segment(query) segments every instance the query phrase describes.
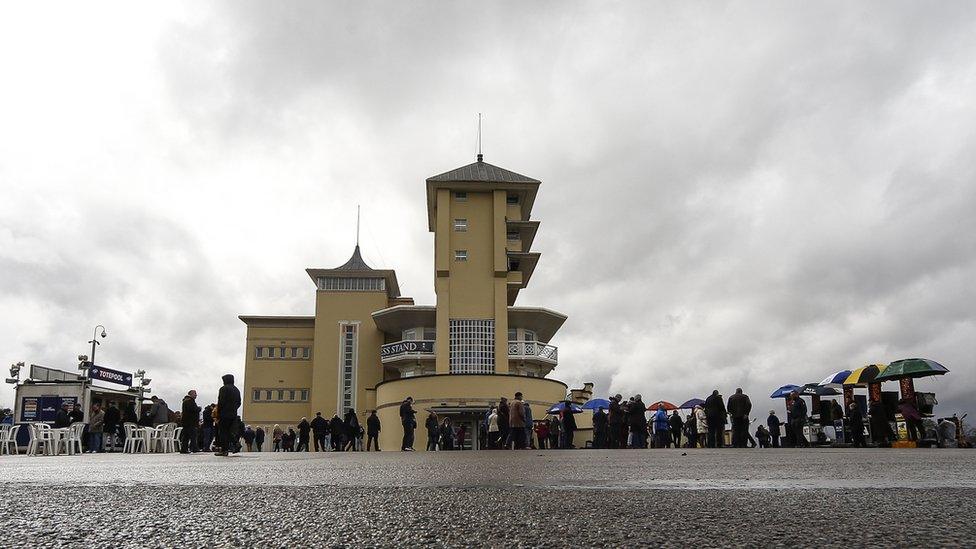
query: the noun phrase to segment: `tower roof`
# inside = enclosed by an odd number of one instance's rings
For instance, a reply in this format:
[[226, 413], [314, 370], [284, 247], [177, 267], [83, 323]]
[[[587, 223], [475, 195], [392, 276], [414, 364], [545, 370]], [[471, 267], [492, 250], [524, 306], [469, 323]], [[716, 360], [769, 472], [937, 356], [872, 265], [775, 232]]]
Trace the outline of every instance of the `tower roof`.
[[374, 269], [365, 263], [361, 255], [360, 248], [357, 244], [350, 259], [341, 266], [330, 269], [310, 268], [305, 270], [311, 279], [318, 284], [318, 278], [323, 277], [348, 278], [357, 278], [361, 277], [372, 278], [382, 278], [386, 280], [386, 290], [389, 298], [399, 298], [400, 294], [398, 281], [394, 270], [380, 269]]
[[537, 183], [541, 181], [487, 163], [480, 160], [473, 163], [428, 178], [427, 182], [479, 182], [502, 183]]
[[359, 245], [357, 244], [351, 257], [346, 263], [333, 269], [339, 271], [376, 271], [368, 266], [362, 258]]

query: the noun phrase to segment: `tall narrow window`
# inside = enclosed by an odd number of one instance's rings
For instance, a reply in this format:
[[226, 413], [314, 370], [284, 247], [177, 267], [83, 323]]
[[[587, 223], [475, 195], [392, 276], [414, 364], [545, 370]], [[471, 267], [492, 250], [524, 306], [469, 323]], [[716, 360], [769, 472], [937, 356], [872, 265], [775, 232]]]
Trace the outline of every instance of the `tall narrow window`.
[[259, 347], [255, 347], [255, 358], [259, 359], [263, 357], [263, 347], [257, 346]]
[[275, 348], [273, 347], [269, 347], [267, 348], [268, 352], [268, 358], [275, 358]]
[[307, 390], [301, 390], [301, 400], [304, 401], [308, 401], [308, 397], [309, 391]]
[[308, 347], [304, 347], [303, 350], [303, 358], [305, 359], [309, 359], [310, 357], [310, 348]]
[[358, 358], [358, 325], [354, 323], [340, 323], [340, 332], [341, 340], [340, 353], [339, 392], [338, 399], [340, 416], [348, 409], [355, 409], [356, 379], [356, 374]]
[[467, 219], [462, 218], [454, 219], [454, 230], [457, 232], [466, 232], [468, 227], [468, 223]]
[[286, 352], [286, 348], [284, 347], [280, 347], [280, 353], [279, 357], [282, 359], [288, 358], [287, 357]]
[[259, 390], [255, 390], [253, 391], [252, 400], [255, 401], [260, 401], [261, 391]]
[[450, 367], [451, 373], [494, 373], [494, 320], [459, 320], [451, 319], [449, 327], [450, 339], [449, 343]]
[[291, 357], [294, 358], [300, 358], [299, 349], [298, 347], [292, 347], [291, 352]]

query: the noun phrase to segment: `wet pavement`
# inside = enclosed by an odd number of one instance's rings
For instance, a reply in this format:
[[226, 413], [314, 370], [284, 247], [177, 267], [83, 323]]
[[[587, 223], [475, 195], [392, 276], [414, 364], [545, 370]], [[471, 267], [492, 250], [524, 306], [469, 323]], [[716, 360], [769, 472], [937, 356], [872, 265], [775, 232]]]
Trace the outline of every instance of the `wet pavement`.
[[723, 450], [455, 452], [433, 453], [243, 454], [225, 459], [207, 455], [91, 455], [48, 457], [0, 456], [0, 525], [6, 533], [0, 545], [67, 546], [382, 546], [417, 544], [450, 546], [741, 545], [849, 544], [859, 546], [972, 545], [976, 529], [976, 452], [965, 450], [820, 449], [814, 450]]

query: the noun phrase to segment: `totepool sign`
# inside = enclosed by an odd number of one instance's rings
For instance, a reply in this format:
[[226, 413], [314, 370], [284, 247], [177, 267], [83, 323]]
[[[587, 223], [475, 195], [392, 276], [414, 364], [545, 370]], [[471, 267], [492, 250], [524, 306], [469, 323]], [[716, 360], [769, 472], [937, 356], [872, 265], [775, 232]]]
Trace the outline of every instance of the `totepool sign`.
[[131, 387], [133, 378], [132, 374], [111, 369], [96, 365], [92, 365], [89, 369], [89, 378], [114, 383]]

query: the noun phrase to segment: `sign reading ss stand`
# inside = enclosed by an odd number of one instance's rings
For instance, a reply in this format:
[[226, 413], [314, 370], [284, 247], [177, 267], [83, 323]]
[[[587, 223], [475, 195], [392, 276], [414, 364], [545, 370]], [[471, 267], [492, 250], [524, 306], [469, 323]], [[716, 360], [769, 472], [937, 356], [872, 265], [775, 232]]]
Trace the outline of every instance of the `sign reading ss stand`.
[[101, 366], [93, 365], [88, 369], [89, 378], [132, 387], [133, 378], [132, 374], [111, 369]]

